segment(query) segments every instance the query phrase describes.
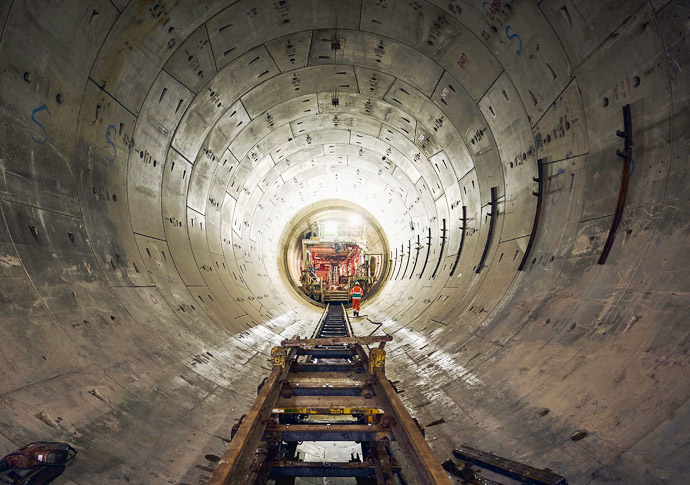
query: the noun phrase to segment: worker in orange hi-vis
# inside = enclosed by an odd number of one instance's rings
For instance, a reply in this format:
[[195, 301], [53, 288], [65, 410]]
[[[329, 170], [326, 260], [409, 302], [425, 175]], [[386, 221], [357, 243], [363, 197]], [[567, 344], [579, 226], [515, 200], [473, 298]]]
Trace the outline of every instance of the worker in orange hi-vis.
[[357, 281], [351, 291], [353, 314], [355, 317], [359, 317], [360, 303], [363, 294], [362, 289]]

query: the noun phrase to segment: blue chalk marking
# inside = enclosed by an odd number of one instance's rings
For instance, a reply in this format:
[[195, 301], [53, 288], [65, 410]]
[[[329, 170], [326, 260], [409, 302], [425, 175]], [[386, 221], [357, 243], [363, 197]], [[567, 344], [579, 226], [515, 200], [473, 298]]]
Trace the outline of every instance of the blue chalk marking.
[[112, 157], [108, 157], [107, 160], [112, 163], [114, 163], [116, 158], [117, 153], [117, 149], [115, 145], [111, 139], [110, 138], [110, 133], [111, 129], [117, 133], [117, 131], [114, 125], [109, 125], [106, 130], [106, 135], [105, 135], [107, 143], [112, 146], [113, 150], [113, 154]]
[[41, 104], [41, 105], [33, 110], [31, 116], [32, 121], [41, 129], [42, 133], [42, 137], [38, 138], [31, 132], [31, 137], [34, 142], [40, 144], [46, 143], [48, 139], [47, 132], [44, 126], [36, 119], [36, 115], [42, 111], [46, 111], [50, 115], [51, 115], [50, 111], [45, 104]]
[[506, 35], [509, 40], [515, 39], [516, 37], [519, 42], [519, 47], [517, 51], [516, 50], [516, 55], [520, 55], [521, 52], [523, 47], [523, 43], [519, 35], [517, 34], [509, 34], [510, 29], [510, 25], [507, 25], [505, 31]]
[[[632, 177], [633, 174], [635, 169], [635, 165], [634, 158], [631, 158], [631, 166], [630, 175], [628, 176]], [[619, 179], [622, 180], [622, 175], [619, 175]]]
[[631, 157], [631, 167], [630, 176], [631, 178], [633, 174], [635, 169], [635, 165], [634, 158]]

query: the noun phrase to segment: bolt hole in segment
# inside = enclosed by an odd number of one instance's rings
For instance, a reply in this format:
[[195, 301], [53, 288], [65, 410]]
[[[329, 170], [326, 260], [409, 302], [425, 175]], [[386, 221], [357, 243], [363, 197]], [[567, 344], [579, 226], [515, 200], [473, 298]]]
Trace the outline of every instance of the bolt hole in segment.
[[251, 408], [233, 428], [231, 441], [224, 455], [219, 461], [209, 484], [252, 483], [284, 483], [297, 477], [309, 477], [349, 479], [338, 483], [396, 483], [451, 484], [448, 476], [432, 453], [424, 437], [423, 429], [408, 413], [385, 374], [385, 343], [393, 339], [388, 335], [360, 337], [354, 335], [343, 303], [328, 303], [310, 339], [295, 337], [285, 340], [271, 351], [272, 371], [260, 386], [258, 396]]

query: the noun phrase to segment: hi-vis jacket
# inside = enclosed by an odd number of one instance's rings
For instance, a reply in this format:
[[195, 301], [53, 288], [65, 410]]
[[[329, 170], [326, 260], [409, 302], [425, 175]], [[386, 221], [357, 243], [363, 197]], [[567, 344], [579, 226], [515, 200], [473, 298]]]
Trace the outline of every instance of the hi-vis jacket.
[[361, 299], [362, 295], [362, 290], [360, 286], [358, 285], [356, 285], [356, 286], [352, 288], [351, 293], [352, 298], [354, 298]]

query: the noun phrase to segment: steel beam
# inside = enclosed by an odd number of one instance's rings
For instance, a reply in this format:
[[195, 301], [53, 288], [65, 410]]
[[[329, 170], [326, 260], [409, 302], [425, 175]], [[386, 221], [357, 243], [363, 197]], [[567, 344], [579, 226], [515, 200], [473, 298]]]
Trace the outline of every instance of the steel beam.
[[451, 485], [451, 482], [446, 472], [434, 455], [419, 427], [400, 400], [395, 390], [386, 376], [382, 368], [378, 367], [373, 369], [373, 373], [369, 373], [368, 366], [369, 360], [362, 346], [357, 346], [357, 350], [363, 363], [368, 375], [374, 379], [374, 385], [377, 395], [381, 397], [378, 401], [386, 411], [391, 413], [395, 421], [392, 425], [392, 429], [397, 441], [407, 460], [410, 465], [409, 472], [416, 475], [419, 483]]
[[396, 422], [393, 426], [393, 430], [399, 445], [413, 462], [414, 473], [420, 475], [421, 483], [450, 485], [451, 483], [445, 471], [437, 460], [418, 426], [398, 397], [394, 389], [381, 368], [375, 368], [373, 375], [376, 381], [375, 386], [377, 393], [383, 397], [393, 413]]
[[605, 263], [613, 245], [616, 233], [622, 219], [626, 201], [629, 186], [633, 160], [632, 156], [633, 144], [632, 122], [631, 115], [631, 108], [629, 104], [623, 107], [624, 131], [617, 131], [617, 136], [624, 138], [624, 151], [617, 150], [616, 155], [624, 160], [619, 190], [619, 194], [613, 220], [603, 249], [598, 261], [600, 265]]
[[384, 414], [384, 410], [376, 407], [352, 407], [344, 406], [322, 407], [311, 405], [305, 405], [301, 407], [291, 407], [277, 406], [272, 409], [273, 414], [293, 414], [316, 415], [375, 415]]
[[341, 345], [361, 345], [365, 346], [379, 344], [379, 343], [392, 341], [393, 337], [389, 335], [382, 336], [347, 337], [315, 338], [317, 339], [287, 339], [282, 341], [281, 345], [285, 347], [298, 347], [302, 349], [314, 349], [318, 347]]
[[355, 354], [354, 350], [345, 348], [346, 349], [298, 349], [298, 355], [308, 355], [312, 357], [319, 358], [342, 358], [346, 359], [351, 357]]
[[288, 425], [286, 424], [273, 427], [266, 431], [265, 439], [274, 433], [282, 440], [287, 442], [300, 441], [352, 441], [357, 442], [386, 439], [393, 442], [395, 439], [390, 429], [379, 425], [343, 424], [345, 425], [333, 424], [296, 424]]
[[[311, 372], [307, 369], [302, 369], [302, 372], [290, 374], [288, 378], [292, 386], [308, 386], [321, 385], [324, 383], [332, 383], [333, 385], [366, 386], [368, 375], [360, 371], [345, 372], [327, 371]], [[358, 365], [357, 369], [362, 369], [361, 365]]]
[[505, 458], [500, 457], [493, 454], [478, 450], [466, 446], [462, 446], [452, 451], [454, 456], [459, 459], [494, 472], [512, 479], [517, 480], [530, 485], [567, 485], [567, 479], [548, 470], [539, 469]]
[[372, 384], [368, 383], [361, 385], [336, 385], [316, 383], [295, 386], [287, 382], [282, 385], [281, 397], [302, 396], [367, 396], [365, 395], [373, 396], [374, 392]]
[[442, 463], [443, 468], [449, 473], [461, 479], [464, 484], [473, 485], [503, 485], [503, 484], [479, 475], [474, 471], [469, 463], [465, 463], [461, 470], [452, 460], [448, 459]]
[[345, 364], [319, 363], [295, 363], [291, 367], [290, 371], [295, 373], [308, 372], [337, 372], [341, 373], [348, 372], [362, 372], [363, 370], [361, 363]]
[[498, 188], [495, 186], [491, 188], [491, 200], [489, 204], [491, 207], [491, 211], [488, 215], [490, 218], [487, 237], [484, 249], [479, 262], [476, 267], [475, 272], [476, 274], [480, 274], [485, 265], [486, 260], [493, 240], [493, 235], [495, 231], [496, 224], [499, 212], [498, 207]]
[[377, 479], [377, 485], [387, 485], [395, 483], [394, 480], [394, 472], [390, 456], [386, 447], [381, 441], [371, 442], [370, 447], [372, 451], [372, 457], [374, 460], [376, 481]]
[[320, 318], [312, 337], [317, 337], [323, 325], [325, 320], [329, 313], [331, 304], [327, 302], [324, 312]]
[[289, 397], [284, 397], [280, 396], [275, 403], [275, 407], [318, 407], [322, 408], [333, 407], [344, 407], [348, 408], [367, 407], [375, 407], [376, 403], [374, 399], [361, 396], [298, 396], [294, 395]]
[[[273, 406], [280, 392], [280, 383], [287, 373], [290, 366], [274, 365], [268, 377], [264, 383], [255, 401], [246, 415], [233, 439], [230, 443], [208, 483], [210, 485], [226, 485], [243, 483], [245, 478], [248, 474], [256, 451], [262, 438], [264, 429], [264, 422], [270, 417]], [[293, 357], [294, 353], [288, 356], [288, 361]]]
[[[366, 463], [354, 462], [332, 462], [328, 463], [316, 462], [281, 461], [272, 463], [271, 478], [285, 476], [316, 477], [371, 477], [375, 476], [375, 465]], [[400, 467], [392, 467], [394, 473], [400, 471]]]

